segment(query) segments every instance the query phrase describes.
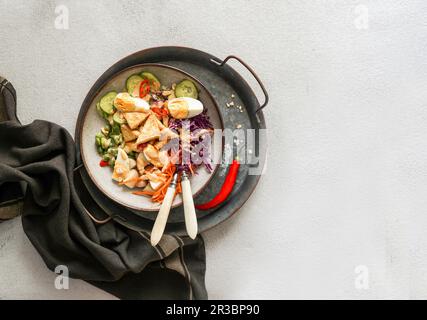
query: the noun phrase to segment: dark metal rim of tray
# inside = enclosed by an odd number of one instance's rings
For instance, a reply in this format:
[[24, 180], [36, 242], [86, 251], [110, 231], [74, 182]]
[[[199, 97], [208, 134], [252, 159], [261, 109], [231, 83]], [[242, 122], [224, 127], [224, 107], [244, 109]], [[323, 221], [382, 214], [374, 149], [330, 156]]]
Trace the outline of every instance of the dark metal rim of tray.
[[[268, 102], [268, 95], [261, 81], [252, 69], [237, 56], [229, 56], [223, 60], [202, 51], [186, 47], [167, 46], [146, 49], [132, 54], [119, 61], [102, 74], [89, 91], [82, 105], [77, 121], [79, 122], [99, 89], [112, 77], [121, 70], [135, 65], [147, 63], [161, 63], [176, 67], [190, 74], [200, 81], [210, 91], [220, 108], [221, 112], [229, 112], [225, 118], [228, 122], [224, 126], [234, 129], [237, 123], [245, 129], [254, 129], [256, 148], [255, 152], [259, 161], [256, 175], [248, 174], [251, 166], [253, 170], [254, 165], [242, 164], [239, 172], [238, 179], [231, 195], [220, 207], [207, 211], [198, 211], [199, 232], [205, 231], [228, 219], [243, 206], [255, 189], [260, 177], [266, 158], [266, 137], [259, 131], [266, 128], [265, 120], [261, 109], [265, 107]], [[82, 179], [94, 201], [102, 208], [111, 215], [114, 220], [127, 227], [139, 231], [151, 231], [156, 214], [135, 212], [118, 205], [99, 190], [93, 184], [84, 168], [80, 168]], [[264, 105], [260, 104], [254, 92], [245, 79], [226, 62], [231, 59], [235, 59], [248, 69], [258, 82], [265, 96]], [[213, 197], [222, 186], [228, 166], [220, 165], [221, 170], [218, 170], [207, 189], [195, 199], [196, 203], [203, 202]], [[179, 209], [177, 213], [171, 212], [170, 219], [166, 228], [166, 232], [182, 235], [186, 235], [185, 224]], [[242, 105], [245, 112], [230, 112], [226, 105], [231, 95], [235, 96], [234, 101]], [[76, 126], [76, 134], [77, 158], [80, 159], [79, 140], [79, 126]]]

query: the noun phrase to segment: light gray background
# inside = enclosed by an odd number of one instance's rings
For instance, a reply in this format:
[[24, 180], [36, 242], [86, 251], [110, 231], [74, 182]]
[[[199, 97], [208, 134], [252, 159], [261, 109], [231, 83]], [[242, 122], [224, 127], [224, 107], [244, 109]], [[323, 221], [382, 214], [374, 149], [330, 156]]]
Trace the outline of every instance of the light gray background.
[[[103, 71], [119, 59], [137, 50], [160, 45], [180, 45], [198, 48], [220, 57], [236, 53], [255, 68], [270, 92], [271, 102], [265, 113], [269, 132], [269, 156], [267, 169], [255, 193], [235, 217], [219, 227], [206, 233], [207, 265], [206, 280], [210, 298], [250, 298], [427, 298], [427, 121], [427, 4], [424, 0], [322, 1], [182, 1], [130, 1], [34, 1], [0, 0], [0, 73], [14, 84], [18, 94], [19, 115], [24, 124], [38, 118], [57, 122], [73, 132], [78, 109], [89, 88]], [[70, 290], [57, 291], [53, 285], [55, 274], [49, 272], [23, 232], [20, 219], [0, 224], [0, 298], [110, 298], [107, 294], [81, 281], [71, 280]], [[58, 3], [67, 5], [70, 12], [70, 30], [55, 30], [55, 7]], [[365, 265], [369, 271], [369, 290], [355, 289], [355, 267]], [[368, 29], [361, 15], [367, 10], [369, 17]]]

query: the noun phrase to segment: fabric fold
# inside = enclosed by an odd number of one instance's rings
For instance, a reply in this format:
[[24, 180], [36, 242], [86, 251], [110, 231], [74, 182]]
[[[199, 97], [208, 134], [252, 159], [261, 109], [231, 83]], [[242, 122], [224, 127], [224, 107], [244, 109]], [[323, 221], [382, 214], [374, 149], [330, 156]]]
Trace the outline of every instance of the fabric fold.
[[[134, 299], [206, 299], [207, 294], [204, 282], [205, 270], [205, 253], [203, 240], [200, 236], [193, 240], [170, 235], [164, 238], [157, 248], [152, 247], [147, 236], [116, 223], [112, 220], [102, 224], [95, 223], [87, 213], [104, 220], [106, 214], [90, 197], [78, 174], [74, 172], [76, 151], [74, 142], [70, 134], [61, 126], [45, 121], [37, 120], [27, 125], [21, 125], [16, 116], [16, 96], [12, 86], [5, 80], [1, 80], [0, 111], [10, 120], [0, 122], [0, 207], [12, 205], [23, 198], [22, 219], [24, 231], [45, 262], [49, 269], [54, 270], [56, 266], [61, 265], [68, 267], [71, 277], [85, 280], [121, 298]], [[179, 264], [185, 272], [181, 273], [175, 268], [167, 268]], [[168, 248], [166, 253], [161, 247]]]

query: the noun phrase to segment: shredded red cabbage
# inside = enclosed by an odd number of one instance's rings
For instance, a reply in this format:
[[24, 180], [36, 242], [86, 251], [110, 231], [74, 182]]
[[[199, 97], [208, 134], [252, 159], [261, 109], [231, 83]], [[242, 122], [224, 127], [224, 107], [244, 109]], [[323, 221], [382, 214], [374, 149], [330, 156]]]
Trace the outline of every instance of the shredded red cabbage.
[[172, 129], [177, 130], [181, 128], [182, 128], [182, 122], [185, 121], [190, 121], [190, 132], [193, 132], [199, 129], [213, 129], [213, 127], [210, 121], [209, 117], [206, 112], [206, 110], [205, 109], [202, 113], [196, 116], [189, 119], [184, 119], [184, 120], [172, 118], [169, 121], [169, 128]]
[[[200, 132], [201, 129], [205, 129], [210, 131], [213, 130], [213, 126], [210, 121], [209, 117], [207, 113], [205, 109], [202, 113], [192, 118], [183, 120], [171, 118], [169, 121], [169, 128], [179, 133], [179, 132], [183, 125], [183, 122], [187, 124], [189, 120], [189, 129], [191, 136], [192, 140], [190, 143], [190, 152], [194, 153], [197, 145], [203, 141], [203, 137], [193, 140], [195, 138], [193, 134], [198, 131]], [[198, 155], [209, 172], [212, 172], [212, 169], [210, 156], [207, 152], [206, 148], [202, 148], [202, 150], [200, 150]], [[189, 172], [189, 164], [180, 163], [176, 165], [178, 172], [187, 171]], [[193, 168], [197, 167], [202, 164], [195, 163], [190, 156], [190, 162]]]

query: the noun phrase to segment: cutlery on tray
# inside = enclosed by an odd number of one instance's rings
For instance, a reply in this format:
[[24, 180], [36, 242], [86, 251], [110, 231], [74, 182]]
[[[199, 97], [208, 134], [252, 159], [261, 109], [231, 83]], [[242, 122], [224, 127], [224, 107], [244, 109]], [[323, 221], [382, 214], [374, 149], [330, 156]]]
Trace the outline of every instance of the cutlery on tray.
[[170, 211], [173, 200], [175, 195], [177, 182], [178, 182], [178, 173], [175, 173], [171, 182], [168, 188], [162, 204], [159, 211], [152, 230], [151, 235], [151, 242], [152, 246], [156, 246], [160, 240], [164, 232]]
[[194, 203], [193, 198], [190, 181], [187, 172], [183, 170], [181, 180], [182, 193], [184, 209], [185, 222], [188, 235], [193, 239], [197, 236], [198, 228], [197, 220]]

